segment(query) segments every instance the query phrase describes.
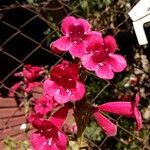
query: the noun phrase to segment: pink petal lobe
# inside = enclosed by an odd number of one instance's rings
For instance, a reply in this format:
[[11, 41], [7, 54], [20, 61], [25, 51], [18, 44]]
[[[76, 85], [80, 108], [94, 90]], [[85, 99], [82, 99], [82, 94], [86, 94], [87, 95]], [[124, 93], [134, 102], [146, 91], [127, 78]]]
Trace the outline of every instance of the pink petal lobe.
[[87, 70], [92, 71], [96, 70], [97, 65], [94, 61], [93, 63], [92, 56], [91, 54], [87, 54], [81, 57], [81, 62], [82, 64]]
[[9, 92], [9, 96], [12, 97], [16, 91], [20, 88], [20, 82], [19, 82], [15, 84], [10, 88]]
[[25, 90], [27, 93], [32, 92], [33, 88], [37, 87], [42, 83], [38, 82], [31, 82], [33, 83], [28, 83], [28, 85], [26, 89]]
[[84, 84], [82, 82], [78, 81], [77, 80], [76, 87], [72, 89], [71, 90], [71, 100], [74, 101], [81, 100], [85, 94], [86, 89]]
[[59, 104], [63, 104], [71, 100], [71, 95], [70, 90], [65, 90], [63, 87], [59, 87], [56, 92], [54, 96], [55, 101]]
[[124, 70], [126, 68], [127, 64], [126, 60], [123, 56], [116, 54], [111, 54], [106, 62], [106, 63], [111, 65], [112, 70], [115, 72], [120, 72]]
[[34, 132], [33, 134], [32, 132], [31, 139], [32, 149], [35, 150], [39, 150], [37, 149], [42, 150], [48, 150], [48, 147], [45, 145], [43, 144], [47, 141], [46, 140], [45, 136], [43, 136], [38, 132]]
[[77, 18], [78, 23], [82, 26], [83, 26], [84, 30], [84, 32], [89, 32], [91, 28], [91, 26], [87, 20], [79, 18], [78, 20]]
[[117, 132], [117, 126], [114, 124], [108, 119], [100, 113], [96, 111], [94, 114], [93, 114], [96, 120], [99, 125], [103, 130], [107, 136], [108, 137], [115, 136]]
[[108, 35], [108, 37], [107, 35], [104, 39], [105, 48], [108, 48], [108, 50], [110, 53], [114, 53], [117, 48], [117, 44], [116, 41], [113, 36]]
[[[67, 136], [63, 133], [59, 131], [58, 131], [57, 135], [58, 133], [58, 140], [56, 142], [58, 146], [58, 150], [66, 150], [66, 147], [68, 140]], [[54, 149], [53, 148], [53, 150], [54, 150]]]
[[50, 122], [52, 122], [60, 131], [62, 127], [67, 116], [68, 112], [68, 108], [69, 107], [65, 106], [63, 107], [62, 107], [53, 114], [50, 118]]
[[76, 43], [71, 44], [73, 45], [71, 46], [69, 51], [72, 56], [72, 57], [76, 57], [81, 58], [86, 52], [86, 45], [82, 42], [78, 43], [74, 44]]
[[85, 40], [87, 44], [87, 50], [86, 48], [87, 52], [90, 52], [98, 50], [102, 47], [103, 43], [103, 41], [102, 34], [99, 32], [94, 31], [91, 31], [85, 36]]
[[101, 64], [103, 65], [99, 65], [96, 71], [95, 71], [97, 76], [100, 78], [105, 79], [109, 79], [107, 80], [112, 79], [113, 79], [114, 75], [113, 70], [112, 72], [111, 66], [106, 64]]
[[40, 114], [44, 115], [51, 111], [52, 110], [54, 106], [54, 102], [53, 99], [48, 99], [44, 97], [41, 98], [37, 100], [36, 101], [34, 108], [35, 112]]
[[73, 25], [77, 23], [77, 19], [76, 18], [72, 16], [67, 16], [69, 17], [65, 17], [62, 21], [61, 28], [62, 33], [65, 35], [69, 34], [70, 29]]
[[61, 37], [55, 41], [51, 44], [52, 51], [56, 52], [54, 51], [58, 50], [58, 52], [61, 51], [68, 51], [70, 47], [70, 42], [67, 37], [63, 36], [64, 37]]
[[49, 79], [48, 79], [44, 81], [44, 94], [47, 99], [48, 97], [48, 99], [56, 94], [57, 94], [58, 88], [57, 84], [53, 81]]

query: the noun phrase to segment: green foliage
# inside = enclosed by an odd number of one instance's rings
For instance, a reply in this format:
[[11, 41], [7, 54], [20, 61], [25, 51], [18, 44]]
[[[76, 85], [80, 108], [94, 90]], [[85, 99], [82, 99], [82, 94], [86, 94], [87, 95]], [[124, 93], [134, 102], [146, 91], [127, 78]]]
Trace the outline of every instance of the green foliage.
[[99, 142], [104, 138], [104, 134], [102, 133], [101, 129], [97, 124], [95, 121], [94, 119], [93, 122], [92, 120], [86, 128], [85, 131], [85, 136], [89, 139], [95, 142]]
[[29, 145], [28, 141], [24, 140], [24, 141], [19, 142], [10, 137], [7, 137], [4, 141], [5, 146], [4, 150], [18, 150], [16, 149], [23, 150], [28, 150], [29, 149]]
[[13, 140], [15, 139], [9, 137], [4, 140], [5, 148], [4, 150], [16, 150], [17, 146], [17, 143]]

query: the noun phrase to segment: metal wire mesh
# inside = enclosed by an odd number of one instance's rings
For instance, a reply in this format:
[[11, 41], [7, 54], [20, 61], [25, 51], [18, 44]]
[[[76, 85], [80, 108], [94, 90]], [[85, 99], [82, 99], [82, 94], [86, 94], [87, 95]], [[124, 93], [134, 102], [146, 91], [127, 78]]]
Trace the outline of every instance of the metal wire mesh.
[[[75, 14], [77, 9], [80, 9], [80, 3], [78, 4], [72, 9], [70, 4], [71, 2], [66, 0], [62, 1], [58, 0], [53, 1], [50, 0], [41, 2], [38, 6], [34, 5], [25, 3], [17, 3], [7, 6], [3, 6], [0, 10], [0, 32], [1, 36], [0, 43], [0, 84], [1, 94], [3, 97], [7, 95], [9, 89], [17, 80], [13, 76], [14, 73], [22, 69], [23, 65], [29, 63], [36, 65], [49, 65], [51, 66], [59, 62], [62, 58], [61, 56], [51, 53], [51, 52], [46, 42], [50, 39], [55, 39], [55, 36], [59, 31], [60, 22], [63, 17], [71, 14]], [[140, 150], [150, 150], [149, 143], [149, 137], [150, 135], [149, 126], [147, 126], [146, 136], [144, 138], [138, 137], [139, 133], [135, 134], [122, 126], [118, 123], [121, 117], [115, 119], [108, 117], [113, 120], [117, 125], [120, 130], [125, 133], [128, 138], [137, 141]], [[104, 137], [98, 144], [90, 139], [91, 135], [85, 137], [90, 145], [89, 149], [103, 149], [103, 146], [107, 147], [107, 149], [113, 149], [113, 147], [109, 147], [110, 145], [107, 146], [105, 145], [111, 143], [111, 139], [115, 139], [115, 141], [119, 142], [124, 145], [126, 145], [129, 143], [123, 138], [125, 137], [119, 138], [115, 137], [111, 138]], [[50, 20], [50, 18], [47, 18], [49, 13], [52, 14], [55, 19], [55, 26]], [[14, 130], [14, 128], [9, 127], [9, 123], [5, 124], [5, 128], [1, 129], [2, 135], [4, 131], [7, 128]], [[106, 89], [101, 89], [94, 99], [94, 100]], [[119, 29], [119, 27], [126, 22], [128, 18], [125, 18], [121, 24], [117, 25]], [[49, 28], [50, 33], [47, 35], [42, 34]], [[0, 123], [4, 123], [3, 119], [0, 119]], [[116, 27], [115, 34], [119, 32]], [[8, 118], [7, 122], [9, 122], [9, 118]]]

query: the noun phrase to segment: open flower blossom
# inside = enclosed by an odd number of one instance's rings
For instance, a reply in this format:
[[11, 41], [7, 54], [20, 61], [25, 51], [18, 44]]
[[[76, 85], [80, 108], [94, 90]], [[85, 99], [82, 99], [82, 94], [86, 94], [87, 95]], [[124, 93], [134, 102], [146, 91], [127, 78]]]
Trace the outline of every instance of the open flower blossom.
[[63, 124], [66, 118], [68, 112], [68, 108], [65, 106], [63, 107], [62, 107], [58, 110], [48, 119], [41, 118], [41, 115], [39, 114], [30, 114], [28, 118], [28, 120], [33, 126], [34, 127], [38, 130], [31, 135], [31, 139], [32, 149], [35, 150], [66, 150], [67, 143], [68, 139], [66, 135], [61, 131]]
[[37, 66], [33, 66], [30, 64], [26, 64], [25, 66], [24, 64], [24, 68], [22, 72], [15, 73], [14, 76], [19, 77], [24, 77], [25, 79], [24, 78], [25, 82], [30, 82], [34, 80], [40, 76], [40, 73], [41, 75], [43, 71], [43, 67]]
[[82, 65], [88, 70], [91, 71], [95, 71], [96, 75], [101, 78], [104, 79], [112, 79], [114, 76], [114, 72], [119, 72], [123, 71], [126, 67], [127, 65], [126, 61], [124, 57], [118, 54], [114, 54], [116, 49], [117, 49], [117, 45], [115, 39], [111, 36], [107, 36], [103, 39], [103, 43], [101, 39], [95, 38], [88, 43], [89, 45], [87, 48], [89, 53], [86, 54], [82, 56], [81, 61]]
[[9, 96], [13, 96], [13, 95], [17, 90], [21, 90], [25, 92], [30, 93], [34, 87], [36, 87], [40, 85], [42, 83], [34, 81], [43, 73], [43, 67], [39, 66], [32, 66], [31, 64], [27, 64], [25, 65], [24, 66], [23, 71], [15, 73], [14, 76], [17, 77], [23, 77], [23, 81], [21, 82], [19, 82], [15, 84], [11, 87], [9, 92]]
[[31, 141], [32, 147], [33, 150], [66, 150], [67, 141], [68, 141], [67, 137], [64, 133], [60, 131], [55, 128], [52, 128], [46, 131], [38, 131], [33, 133], [31, 137]]
[[20, 89], [21, 85], [21, 83], [19, 82], [15, 83], [9, 90], [9, 95], [8, 93], [9, 97], [12, 97], [17, 90]]
[[72, 16], [68, 16], [63, 19], [61, 26], [61, 30], [64, 36], [61, 37], [55, 41], [51, 44], [51, 47], [54, 52], [69, 51], [70, 54], [74, 57], [79, 57], [79, 58], [85, 54], [86, 54], [86, 52], [87, 44], [91, 37], [93, 37], [96, 35], [102, 36], [100, 35], [102, 34], [94, 31], [91, 31], [91, 25], [87, 22], [89, 21], [80, 18], [78, 19]]
[[44, 97], [42, 97], [37, 100], [35, 100], [35, 104], [34, 109], [37, 114], [39, 113], [40, 114], [45, 115], [49, 112], [55, 107], [57, 106], [57, 105], [53, 98], [51, 98], [47, 99], [47, 98], [43, 96]]
[[76, 64], [70, 63], [67, 61], [63, 61], [62, 63], [57, 65], [52, 68], [51, 73], [51, 78], [46, 80], [45, 80], [44, 84], [44, 88], [45, 96], [48, 97], [54, 97], [55, 101], [60, 104], [67, 103], [65, 102], [72, 101], [77, 101], [82, 99], [85, 93], [85, 85], [80, 81], [79, 80], [78, 72], [79, 66]]
[[140, 99], [139, 95], [137, 94], [134, 102], [124, 102], [120, 101], [116, 102], [110, 102], [97, 106], [94, 110], [93, 114], [98, 123], [102, 128], [107, 136], [112, 136], [116, 135], [117, 130], [117, 126], [114, 124], [101, 113], [101, 112], [105, 112], [113, 114], [120, 115], [132, 118], [135, 118], [137, 123], [137, 130], [140, 130], [142, 127], [142, 123], [141, 114], [138, 109], [137, 107]]

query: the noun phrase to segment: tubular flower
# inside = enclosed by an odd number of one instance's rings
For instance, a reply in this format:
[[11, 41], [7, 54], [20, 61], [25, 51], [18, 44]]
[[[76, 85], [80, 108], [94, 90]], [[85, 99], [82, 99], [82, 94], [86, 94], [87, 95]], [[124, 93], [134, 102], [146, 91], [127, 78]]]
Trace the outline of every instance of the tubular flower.
[[107, 136], [108, 137], [115, 136], [117, 132], [117, 126], [113, 123], [107, 118], [97, 110], [95, 110], [93, 114], [93, 115], [95, 118], [98, 124], [103, 130], [104, 132]]
[[95, 71], [96, 75], [101, 78], [104, 79], [112, 79], [114, 76], [114, 72], [119, 72], [123, 71], [126, 67], [127, 65], [126, 61], [124, 57], [118, 54], [114, 54], [117, 47], [117, 45], [115, 40], [112, 36], [108, 36], [104, 38], [103, 42], [102, 44], [101, 39], [95, 38], [95, 39], [93, 38], [92, 42], [89, 43], [88, 49], [89, 53], [84, 55], [81, 59], [81, 62], [86, 69], [90, 71]]
[[21, 90], [28, 93], [32, 92], [33, 88], [34, 88], [40, 85], [42, 83], [34, 81], [36, 79], [43, 73], [43, 67], [37, 66], [33, 66], [30, 64], [26, 64], [23, 69], [23, 71], [15, 73], [14, 76], [17, 77], [23, 77], [23, 81], [21, 82], [19, 82], [13, 85], [10, 89], [9, 96], [13, 96], [14, 94], [17, 90]]
[[33, 91], [32, 90], [36, 87], [40, 86], [42, 84], [39, 82], [30, 82], [32, 83], [27, 83], [26, 85], [25, 92], [29, 93]]
[[100, 113], [101, 112], [106, 112], [118, 115], [127, 116], [125, 117], [135, 118], [137, 123], [137, 130], [140, 130], [142, 127], [142, 121], [141, 114], [138, 109], [137, 107], [140, 99], [139, 95], [137, 94], [133, 103], [131, 102], [121, 102], [123, 101], [115, 102], [110, 102], [100, 105], [94, 109], [94, 113], [93, 114], [96, 119], [98, 123], [102, 128], [106, 134], [108, 136], [112, 136], [116, 135], [117, 128], [116, 127], [113, 123]]
[[37, 114], [31, 114], [28, 119], [30, 123], [32, 123], [33, 126], [39, 130], [35, 132], [31, 135], [31, 139], [32, 149], [35, 150], [58, 150], [63, 149], [61, 150], [66, 150], [66, 147], [68, 139], [66, 135], [61, 131], [63, 124], [66, 118], [68, 112], [68, 108], [64, 106], [55, 112], [48, 120], [41, 118], [41, 115]]
[[67, 137], [64, 133], [60, 131], [55, 128], [51, 128], [50, 130], [44, 131], [38, 131], [33, 133], [31, 137], [31, 142], [33, 150], [66, 150], [67, 141], [68, 141]]
[[72, 56], [75, 57], [79, 57], [79, 58], [85, 54], [86, 54], [86, 52], [87, 44], [91, 37], [96, 36], [94, 35], [99, 35], [101, 38], [101, 34], [97, 32], [91, 31], [91, 25], [85, 20], [80, 18], [78, 19], [74, 18], [76, 17], [70, 16], [65, 18], [64, 18], [61, 25], [61, 30], [64, 36], [60, 37], [58, 40], [54, 41], [51, 45], [52, 50], [55, 52], [64, 51], [69, 51]]
[[18, 83], [14, 84], [10, 89], [9, 92], [9, 96], [12, 97], [16, 91], [20, 88], [21, 85], [19, 81]]
[[70, 101], [74, 101], [81, 100], [83, 97], [85, 93], [85, 85], [81, 82], [79, 81], [78, 70], [78, 65], [76, 64], [72, 64], [66, 61], [61, 62], [63, 63], [57, 65], [52, 68], [51, 73], [51, 78], [46, 80], [45, 80], [44, 84], [44, 88], [45, 96], [48, 97], [54, 97], [55, 101], [60, 104], [66, 103], [66, 102]]
[[26, 79], [24, 79], [27, 83], [32, 81], [39, 77], [42, 72], [43, 72], [43, 68], [39, 66], [33, 66], [30, 64], [26, 64], [24, 67], [23, 71], [18, 73], [13, 74], [17, 77], [21, 77], [22, 76]]
[[53, 98], [49, 99], [48, 99], [44, 97], [40, 98], [36, 101], [34, 108], [35, 112], [40, 114], [45, 115], [49, 112], [57, 105], [54, 101]]

